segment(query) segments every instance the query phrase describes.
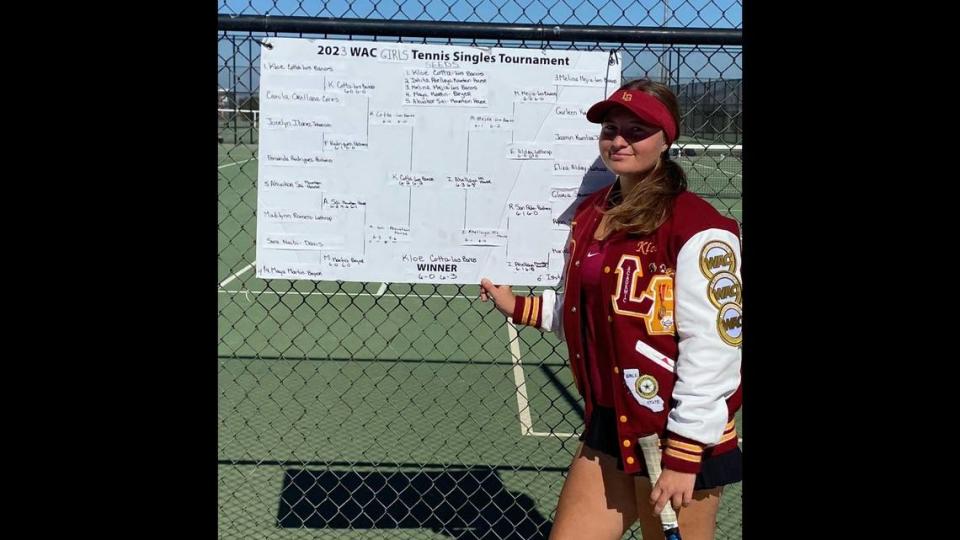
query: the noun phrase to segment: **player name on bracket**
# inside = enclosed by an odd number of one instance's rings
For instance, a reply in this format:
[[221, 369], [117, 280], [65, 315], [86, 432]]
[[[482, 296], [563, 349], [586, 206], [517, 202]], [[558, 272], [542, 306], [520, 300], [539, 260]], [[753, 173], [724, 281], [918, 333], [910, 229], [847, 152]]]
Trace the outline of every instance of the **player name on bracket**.
[[269, 190], [296, 190], [319, 191], [323, 186], [323, 181], [319, 179], [312, 180], [310, 179], [300, 179], [274, 178], [268, 177], [259, 181], [262, 187]]
[[562, 118], [570, 118], [579, 120], [584, 118], [586, 116], [587, 108], [580, 104], [568, 103], [559, 103], [554, 106], [553, 113], [556, 116]]
[[477, 258], [469, 256], [451, 256], [431, 254], [432, 255], [425, 255], [411, 254], [407, 254], [401, 254], [400, 258], [401, 262], [426, 263], [424, 262], [435, 263], [462, 263], [477, 264]]
[[305, 223], [332, 223], [335, 217], [307, 210], [264, 209], [262, 209], [261, 216], [266, 220], [282, 222]]
[[302, 250], [313, 250], [338, 249], [343, 246], [343, 237], [320, 238], [296, 235], [267, 234], [264, 239], [264, 247], [271, 249]]
[[527, 273], [533, 273], [545, 271], [548, 271], [549, 267], [549, 262], [545, 260], [541, 261], [531, 260], [508, 260], [505, 264], [512, 272]]
[[323, 278], [324, 274], [321, 266], [317, 265], [308, 265], [300, 264], [296, 266], [280, 264], [268, 264], [258, 267], [257, 274], [272, 279], [304, 279], [317, 280]]
[[390, 183], [404, 187], [418, 187], [434, 185], [436, 181], [437, 175], [433, 174], [425, 173], [392, 172], [389, 177]]
[[506, 155], [507, 159], [516, 160], [552, 160], [554, 156], [552, 147], [537, 143], [514, 143], [507, 146], [507, 150]]
[[580, 130], [558, 130], [554, 131], [554, 136], [553, 141], [558, 144], [596, 144], [599, 139], [599, 134], [597, 129], [584, 129]]
[[270, 102], [305, 103], [323, 105], [334, 105], [343, 106], [346, 102], [344, 96], [335, 94], [324, 94], [323, 92], [315, 90], [283, 90], [269, 89], [265, 91], [265, 101]]
[[514, 119], [506, 115], [486, 114], [470, 114], [468, 121], [468, 128], [472, 130], [512, 130], [514, 127]]
[[399, 110], [370, 110], [368, 117], [371, 125], [375, 125], [388, 126], [392, 125], [397, 126], [414, 126], [416, 122], [416, 113]]
[[505, 245], [508, 240], [508, 236], [505, 230], [497, 229], [485, 229], [470, 228], [461, 230], [461, 245], [484, 246], [500, 246]]
[[376, 88], [375, 84], [362, 81], [350, 81], [331, 79], [327, 79], [325, 89], [329, 92], [335, 92], [347, 95], [355, 95], [370, 96]]
[[553, 206], [551, 202], [512, 202], [508, 204], [508, 209], [514, 216], [531, 216], [548, 215], [552, 212]]
[[323, 197], [323, 204], [324, 208], [335, 209], [358, 209], [365, 208], [367, 203], [361, 200], [337, 198], [335, 197]]
[[556, 88], [544, 87], [546, 88], [522, 88], [513, 90], [514, 101], [522, 103], [555, 103], [558, 98], [558, 92]]
[[323, 141], [323, 147], [325, 151], [343, 151], [368, 150], [368, 143], [354, 136], [344, 135], [326, 135]]
[[411, 243], [410, 231], [409, 227], [394, 225], [368, 225], [367, 242], [373, 244], [386, 244]]
[[492, 185], [492, 178], [487, 175], [475, 175], [466, 174], [462, 175], [447, 175], [446, 178], [449, 186], [457, 188], [474, 189], [478, 188], [482, 186]]
[[338, 68], [342, 68], [344, 64], [333, 65], [326, 63], [302, 62], [277, 62], [267, 61], [262, 64], [262, 67], [265, 72], [285, 72], [299, 75], [310, 74], [326, 74], [335, 72]]
[[555, 160], [553, 163], [553, 175], [562, 176], [577, 176], [584, 175], [591, 170], [591, 161]]
[[569, 203], [576, 199], [580, 187], [550, 187], [550, 201], [560, 201]]
[[486, 72], [460, 69], [405, 69], [404, 86], [404, 105], [415, 105], [487, 106], [487, 84], [488, 80]]
[[309, 131], [326, 131], [332, 128], [332, 125], [328, 119], [324, 118], [303, 118], [287, 117], [271, 115], [264, 115], [261, 122], [262, 128], [267, 129], [300, 130]]
[[592, 73], [574, 72], [555, 72], [554, 79], [554, 84], [561, 86], [574, 86], [603, 87], [617, 84], [614, 79], [606, 79], [604, 75]]
[[269, 151], [262, 154], [261, 158], [266, 165], [293, 166], [327, 167], [333, 164], [333, 159], [332, 155], [319, 153], [300, 153], [278, 152]]
[[324, 263], [329, 267], [340, 268], [348, 268], [366, 265], [365, 258], [359, 257], [347, 256], [328, 254], [324, 254], [322, 258]]

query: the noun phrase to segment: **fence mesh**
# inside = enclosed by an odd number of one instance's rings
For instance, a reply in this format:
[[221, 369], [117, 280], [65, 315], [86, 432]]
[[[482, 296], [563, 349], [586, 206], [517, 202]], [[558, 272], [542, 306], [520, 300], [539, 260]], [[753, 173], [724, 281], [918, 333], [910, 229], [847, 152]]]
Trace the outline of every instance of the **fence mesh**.
[[[547, 538], [559, 492], [583, 423], [583, 408], [565, 361], [567, 348], [552, 335], [510, 325], [490, 305], [477, 302], [478, 286], [264, 280], [254, 277], [256, 222], [259, 41], [271, 32], [220, 32], [218, 124], [219, 300], [219, 529], [221, 538]], [[476, 40], [329, 35], [304, 37], [531, 48], [622, 50], [624, 80], [644, 76], [670, 84], [681, 100], [682, 124], [677, 158], [689, 174], [689, 187], [734, 219], [741, 219], [740, 46]], [[740, 28], [740, 2], [624, 2], [454, 1], [329, 1], [323, 2], [221, 2], [221, 14], [267, 15], [562, 24]], [[741, 538], [740, 483], [725, 490], [718, 520], [717, 539]], [[641, 538], [636, 526], [624, 537]], [[526, 287], [514, 289], [519, 294], [537, 291]]]

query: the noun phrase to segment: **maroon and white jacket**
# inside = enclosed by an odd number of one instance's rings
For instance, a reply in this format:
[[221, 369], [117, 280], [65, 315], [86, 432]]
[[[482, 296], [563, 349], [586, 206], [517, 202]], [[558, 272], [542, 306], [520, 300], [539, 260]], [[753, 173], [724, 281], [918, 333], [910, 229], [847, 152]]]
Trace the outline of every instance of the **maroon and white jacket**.
[[[671, 216], [654, 233], [644, 236], [621, 232], [608, 237], [602, 261], [601, 292], [609, 301], [600, 303], [603, 312], [590, 314], [609, 343], [613, 343], [611, 373], [621, 455], [626, 473], [642, 471], [643, 460], [635, 442], [642, 436], [657, 432], [662, 438], [664, 468], [696, 474], [704, 457], [734, 450], [738, 442], [733, 418], [741, 403], [741, 266], [739, 230], [736, 222], [719, 214], [709, 203], [687, 191], [676, 197]], [[585, 367], [580, 268], [613, 186], [595, 192], [581, 204], [573, 217], [565, 267], [563, 294], [548, 289], [540, 296], [518, 297], [512, 322], [555, 332], [567, 342], [571, 369], [586, 406], [586, 422], [590, 421], [593, 402]]]

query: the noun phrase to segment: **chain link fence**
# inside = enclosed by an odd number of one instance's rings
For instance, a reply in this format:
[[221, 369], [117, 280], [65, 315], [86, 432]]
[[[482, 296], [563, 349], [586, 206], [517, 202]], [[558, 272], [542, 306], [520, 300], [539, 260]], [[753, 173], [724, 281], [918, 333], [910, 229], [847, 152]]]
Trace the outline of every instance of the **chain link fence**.
[[[683, 119], [677, 158], [688, 172], [690, 188], [735, 220], [741, 217], [740, 45], [473, 39], [251, 31], [219, 31], [218, 116], [219, 310], [218, 391], [219, 537], [226, 538], [442, 538], [527, 539], [548, 537], [558, 495], [582, 428], [583, 407], [566, 364], [566, 347], [552, 335], [510, 325], [491, 305], [477, 302], [478, 286], [264, 280], [255, 277], [257, 143], [260, 39], [273, 35], [505, 47], [622, 51], [624, 80], [644, 76], [670, 84], [680, 99]], [[566, 25], [740, 28], [740, 2], [674, 1], [544, 3], [533, 0], [333, 1], [317, 2], [220, 2], [220, 14]], [[735, 484], [724, 491], [716, 538], [741, 538], [741, 485]], [[624, 537], [641, 538], [638, 526]], [[525, 287], [514, 290], [520, 294], [540, 291]]]
[[475, 22], [488, 23], [540, 23], [552, 25], [638, 26], [700, 28], [741, 28], [742, 4], [740, 0], [634, 0], [619, 3], [604, 0], [554, 1], [523, 0], [303, 0], [220, 0], [219, 13], [230, 15], [252, 15], [399, 20]]

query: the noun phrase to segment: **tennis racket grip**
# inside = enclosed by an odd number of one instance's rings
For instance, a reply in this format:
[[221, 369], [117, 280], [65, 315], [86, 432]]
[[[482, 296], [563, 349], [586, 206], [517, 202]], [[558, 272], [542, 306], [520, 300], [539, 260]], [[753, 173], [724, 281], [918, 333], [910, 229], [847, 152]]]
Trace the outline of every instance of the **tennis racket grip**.
[[[640, 447], [646, 466], [651, 484], [651, 488], [656, 485], [661, 473], [661, 461], [660, 440], [658, 434], [651, 434], [638, 439], [638, 443]], [[671, 502], [669, 500], [660, 513], [660, 519], [666, 540], [682, 540], [679, 529], [678, 521]]]

